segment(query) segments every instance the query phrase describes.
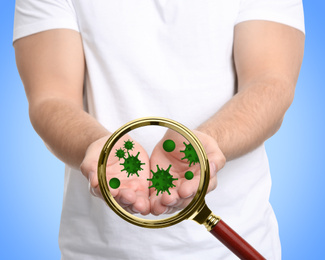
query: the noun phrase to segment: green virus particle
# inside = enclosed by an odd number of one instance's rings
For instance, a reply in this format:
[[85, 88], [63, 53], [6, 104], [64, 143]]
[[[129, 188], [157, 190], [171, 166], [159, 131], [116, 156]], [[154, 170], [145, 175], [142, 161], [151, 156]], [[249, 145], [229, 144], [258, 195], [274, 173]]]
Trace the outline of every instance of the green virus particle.
[[117, 189], [120, 185], [120, 180], [117, 178], [112, 178], [111, 180], [110, 178], [109, 185], [112, 189]]
[[124, 150], [120, 148], [121, 149], [116, 149], [116, 151], [115, 156], [119, 158], [119, 160], [123, 158], [125, 158], [125, 151]]
[[199, 159], [197, 154], [192, 144], [186, 144], [184, 141], [185, 146], [185, 150], [179, 152], [182, 152], [186, 155], [180, 160], [187, 159], [189, 163], [189, 165], [190, 167], [193, 162], [193, 166], [194, 164], [199, 162]]
[[125, 141], [124, 144], [124, 148], [127, 150], [133, 150], [134, 146], [134, 145], [133, 141], [127, 140], [129, 141]]
[[131, 176], [135, 174], [139, 177], [138, 172], [139, 171], [143, 170], [141, 167], [141, 165], [143, 165], [146, 163], [142, 163], [138, 158], [138, 157], [140, 153], [139, 151], [136, 156], [130, 155], [128, 151], [128, 157], [126, 158], [124, 158], [124, 162], [119, 164], [124, 166], [124, 169], [120, 170], [122, 171], [126, 171], [128, 174], [127, 178], [128, 177], [131, 175]]
[[173, 140], [167, 139], [169, 140], [165, 140], [163, 144], [163, 148], [166, 152], [170, 152], [174, 151], [175, 147], [175, 142]]
[[193, 179], [194, 175], [192, 171], [188, 171], [185, 173], [185, 177], [188, 181], [189, 180]]
[[115, 156], [119, 158], [119, 160], [120, 162], [120, 159], [124, 159], [124, 162], [119, 164], [124, 166], [124, 168], [120, 171], [126, 171], [128, 174], [127, 178], [128, 177], [131, 175], [131, 176], [135, 174], [139, 177], [138, 171], [144, 170], [141, 167], [141, 165], [145, 165], [145, 163], [142, 163], [139, 159], [138, 157], [140, 153], [139, 151], [138, 154], [136, 156], [130, 155], [129, 150], [132, 150], [134, 147], [134, 143], [131, 141], [129, 140], [124, 142], [124, 147], [127, 151], [127, 157], [125, 150], [122, 148], [117, 149], [115, 155]]
[[158, 196], [159, 192], [161, 192], [161, 195], [165, 190], [170, 196], [169, 188], [176, 187], [173, 183], [174, 180], [178, 180], [178, 178], [173, 178], [173, 177], [169, 172], [170, 169], [172, 165], [169, 165], [169, 166], [166, 170], [162, 169], [161, 170], [157, 164], [157, 172], [153, 172], [151, 169], [151, 171], [153, 175], [151, 179], [147, 179], [147, 180], [152, 182], [152, 184], [149, 188], [149, 189], [153, 187], [154, 187], [157, 192], [156, 196]]

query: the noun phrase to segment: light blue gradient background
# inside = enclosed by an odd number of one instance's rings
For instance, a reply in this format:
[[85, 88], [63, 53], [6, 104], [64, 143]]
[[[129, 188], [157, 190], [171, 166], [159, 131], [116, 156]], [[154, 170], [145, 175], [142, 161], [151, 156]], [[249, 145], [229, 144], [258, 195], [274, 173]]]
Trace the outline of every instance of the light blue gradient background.
[[[283, 259], [324, 259], [325, 203], [324, 149], [325, 145], [325, 87], [323, 82], [325, 53], [324, 16], [325, 6], [324, 1], [305, 1], [306, 42], [305, 55], [294, 102], [287, 113], [281, 130], [266, 143], [273, 180], [271, 200], [279, 222], [283, 253]], [[20, 259], [45, 260], [60, 259], [60, 252], [57, 243], [63, 193], [64, 165], [53, 156], [46, 148], [31, 126], [28, 115], [28, 106], [23, 87], [16, 68], [13, 48], [11, 44], [14, 12], [14, 1], [1, 1], [0, 15], [1, 99], [0, 105], [1, 121], [1, 168], [0, 199], [1, 203], [0, 226], [0, 259]]]

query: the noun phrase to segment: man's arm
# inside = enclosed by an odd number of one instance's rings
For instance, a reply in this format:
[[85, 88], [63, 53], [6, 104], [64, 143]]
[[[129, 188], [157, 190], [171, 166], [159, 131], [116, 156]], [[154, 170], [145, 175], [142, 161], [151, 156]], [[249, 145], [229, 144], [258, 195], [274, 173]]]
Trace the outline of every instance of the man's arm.
[[245, 154], [261, 145], [264, 141], [273, 135], [280, 127], [285, 113], [293, 101], [295, 87], [298, 77], [303, 56], [304, 44], [304, 34], [298, 30], [288, 26], [274, 22], [260, 21], [247, 21], [239, 24], [235, 27], [234, 36], [234, 56], [235, 64], [238, 80], [238, 93], [218, 111], [215, 115], [198, 127], [198, 130], [212, 136], [218, 143], [227, 160], [230, 160]]
[[[101, 195], [96, 174], [99, 155], [102, 148], [110, 134], [100, 123], [83, 110], [83, 90], [85, 63], [80, 34], [72, 30], [57, 29], [43, 32], [17, 40], [14, 44], [18, 69], [24, 85], [29, 103], [30, 119], [36, 131], [56, 156], [64, 162], [75, 168], [80, 169], [83, 174], [90, 182], [91, 192], [100, 197]], [[148, 196], [147, 181], [143, 181], [140, 185], [135, 186], [130, 182], [121, 190], [114, 190], [114, 196], [117, 202], [128, 211], [132, 213], [137, 212], [145, 215], [151, 211]], [[142, 174], [142, 180], [149, 177], [149, 159], [145, 152], [141, 150], [142, 160], [147, 162], [143, 168], [147, 174]], [[139, 144], [137, 149], [141, 149]], [[118, 160], [115, 164], [119, 165]]]
[[24, 85], [29, 104], [29, 111], [31, 123], [37, 132], [55, 155], [64, 162], [78, 169], [85, 155], [86, 150], [89, 145], [96, 140], [109, 134], [107, 130], [88, 114], [83, 111], [83, 87], [85, 64], [81, 38], [79, 33], [72, 30], [62, 29], [56, 29], [43, 32], [19, 39], [14, 44], [16, 55], [17, 66]]

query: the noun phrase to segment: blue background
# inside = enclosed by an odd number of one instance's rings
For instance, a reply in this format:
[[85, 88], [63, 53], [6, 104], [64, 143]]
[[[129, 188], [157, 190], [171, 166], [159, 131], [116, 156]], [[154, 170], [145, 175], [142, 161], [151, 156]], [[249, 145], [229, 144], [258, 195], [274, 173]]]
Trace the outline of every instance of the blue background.
[[[283, 254], [283, 259], [324, 259], [325, 203], [324, 149], [325, 145], [325, 87], [323, 82], [325, 50], [324, 17], [325, 4], [322, 0], [304, 1], [306, 30], [306, 42], [304, 59], [294, 101], [287, 113], [281, 130], [266, 143], [273, 180], [271, 200], [279, 222]], [[15, 63], [14, 50], [11, 44], [14, 12], [14, 1], [2, 1], [0, 11], [0, 52], [1, 100], [0, 105], [1, 121], [1, 146], [0, 155], [1, 165], [0, 200], [1, 204], [0, 225], [0, 259], [48, 259], [60, 259], [60, 252], [58, 246], [58, 234], [63, 194], [64, 165], [48, 151], [31, 126], [28, 115], [28, 105]]]

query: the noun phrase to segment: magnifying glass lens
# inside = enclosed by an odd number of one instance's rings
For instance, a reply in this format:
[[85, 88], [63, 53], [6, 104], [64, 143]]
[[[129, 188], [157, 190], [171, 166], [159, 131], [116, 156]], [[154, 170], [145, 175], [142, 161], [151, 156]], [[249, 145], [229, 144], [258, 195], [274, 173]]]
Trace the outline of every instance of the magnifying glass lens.
[[200, 165], [199, 158], [192, 144], [183, 136], [179, 133], [166, 127], [150, 126], [140, 128], [135, 129], [123, 135], [118, 139], [109, 153], [107, 162], [106, 175], [109, 190], [115, 202], [125, 211], [144, 219], [162, 219], [170, 217], [188, 206], [193, 199], [198, 189], [200, 181]]

